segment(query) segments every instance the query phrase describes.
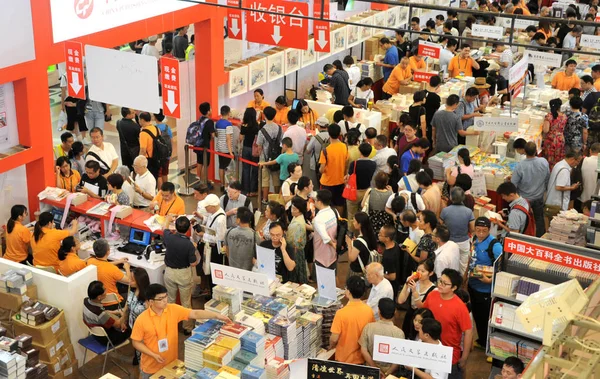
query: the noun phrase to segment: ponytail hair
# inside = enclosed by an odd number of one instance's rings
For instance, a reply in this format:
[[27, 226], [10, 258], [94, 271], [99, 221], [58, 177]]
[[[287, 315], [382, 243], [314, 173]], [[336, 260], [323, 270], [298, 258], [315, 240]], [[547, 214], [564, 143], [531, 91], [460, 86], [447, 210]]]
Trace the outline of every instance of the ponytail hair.
[[26, 206], [22, 205], [14, 205], [11, 209], [11, 214], [9, 219], [7, 223], [7, 232], [9, 235], [13, 231], [15, 224], [19, 217], [24, 215], [24, 214], [27, 210]]
[[471, 164], [469, 150], [465, 148], [460, 148], [457, 154], [463, 161], [465, 166], [470, 166]]
[[68, 236], [70, 237], [67, 237], [62, 241], [61, 246], [58, 252], [58, 259], [62, 261], [66, 259], [66, 257], [76, 245], [76, 241], [74, 237], [72, 236]]
[[356, 86], [359, 88], [366, 85], [371, 86], [373, 85], [373, 80], [369, 77], [365, 77], [360, 80], [359, 81]]
[[562, 105], [562, 100], [558, 98], [550, 100], [549, 104], [551, 113], [554, 119], [558, 118], [558, 113]]
[[35, 225], [33, 235], [35, 241], [38, 242], [44, 234], [42, 228], [47, 226], [52, 222], [54, 222], [54, 218], [51, 212], [44, 212], [40, 214], [38, 222]]

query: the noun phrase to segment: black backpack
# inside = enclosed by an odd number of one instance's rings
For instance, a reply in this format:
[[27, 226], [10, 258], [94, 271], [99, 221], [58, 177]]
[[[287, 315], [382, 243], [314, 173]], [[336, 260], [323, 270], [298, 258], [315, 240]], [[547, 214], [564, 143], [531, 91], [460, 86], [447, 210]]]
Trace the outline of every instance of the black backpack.
[[599, 98], [597, 103], [589, 110], [588, 118], [588, 125], [590, 130], [595, 131], [600, 131], [600, 98]]
[[153, 156], [149, 159], [153, 161], [160, 167], [167, 163], [170, 156], [169, 152], [171, 147], [163, 138], [158, 127], [156, 127], [157, 131], [157, 136], [153, 135], [148, 129], [141, 130], [151, 136], [153, 140]]
[[[264, 127], [259, 130], [267, 141], [269, 147], [268, 151], [265, 152], [265, 161], [271, 161], [276, 159], [281, 153], [281, 146], [282, 128], [278, 125], [278, 133], [276, 138], [274, 141]], [[267, 166], [270, 171], [279, 171], [281, 165], [277, 164]]]
[[348, 247], [346, 243], [346, 237], [348, 230], [348, 220], [341, 217], [336, 209], [332, 208], [337, 218], [336, 246], [336, 252], [338, 256], [343, 254], [348, 251]]

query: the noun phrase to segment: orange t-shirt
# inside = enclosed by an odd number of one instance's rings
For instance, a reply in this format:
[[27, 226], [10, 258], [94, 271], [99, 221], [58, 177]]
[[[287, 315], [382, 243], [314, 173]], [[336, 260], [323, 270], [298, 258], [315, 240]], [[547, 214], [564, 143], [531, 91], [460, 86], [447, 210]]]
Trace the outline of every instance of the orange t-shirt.
[[539, 32], [545, 35], [546, 40], [547, 39], [551, 37], [552, 37], [552, 31], [548, 31], [547, 33], [544, 29], [538, 29], [537, 32]]
[[28, 246], [31, 240], [31, 231], [19, 222], [15, 221], [14, 227], [11, 233], [6, 233], [6, 251], [3, 258], [16, 262], [21, 262], [27, 259], [28, 255]]
[[69, 276], [81, 270], [86, 267], [86, 262], [81, 259], [74, 253], [68, 253], [64, 261], [60, 261], [59, 269], [61, 274], [65, 276]]
[[326, 148], [327, 154], [327, 160], [322, 151], [320, 154], [319, 164], [327, 163], [321, 178], [321, 184], [327, 186], [334, 186], [344, 184], [344, 179], [346, 172], [346, 165], [348, 157], [348, 148], [344, 143], [338, 142], [333, 142]]
[[287, 114], [288, 116], [289, 109], [290, 108], [286, 107], [282, 109], [277, 111], [276, 115], [273, 121], [274, 122], [280, 126], [288, 123]]
[[69, 236], [69, 231], [65, 230], [60, 230], [43, 227], [42, 230], [44, 233], [37, 243], [33, 237], [31, 240], [31, 245], [34, 259], [33, 260], [33, 265], [48, 266], [52, 266], [58, 273], [59, 266], [58, 251], [61, 245], [62, 240]]
[[594, 87], [595, 87], [597, 91], [600, 91], [600, 78], [596, 79], [594, 83]]
[[565, 72], [558, 72], [553, 78], [551, 83], [553, 88], [564, 91], [568, 91], [573, 88], [580, 88], [580, 81], [579, 77], [575, 74], [573, 74], [569, 77], [566, 76]]
[[425, 61], [422, 59], [419, 61], [418, 62], [414, 56], [409, 58], [409, 66], [413, 72], [414, 74], [414, 71], [422, 70], [426, 69], [427, 65]]
[[308, 113], [301, 113], [299, 121], [303, 122], [306, 126], [310, 125], [314, 130], [316, 123], [318, 116], [317, 112], [311, 109]]
[[400, 81], [406, 80], [412, 77], [412, 70], [409, 64], [404, 70], [399, 63], [393, 70], [390, 75], [383, 87], [383, 91], [388, 94], [393, 95], [399, 92], [400, 85]]
[[473, 77], [472, 64], [472, 58], [463, 59], [458, 56], [454, 56], [451, 60], [449, 64], [448, 69], [450, 77], [455, 77], [460, 76], [461, 72], [466, 76]]
[[336, 348], [335, 357], [336, 361], [351, 364], [364, 364], [365, 361], [361, 353], [361, 348], [358, 342], [364, 328], [368, 323], [375, 322], [373, 311], [368, 305], [360, 301], [351, 301], [343, 308], [337, 311], [334, 317], [330, 333], [339, 334], [339, 339]]
[[[131, 335], [131, 339], [135, 341], [141, 342], [154, 353], [158, 353], [164, 359], [164, 363], [158, 363], [154, 358], [142, 353], [141, 358], [141, 368], [144, 373], [149, 374], [154, 374], [168, 364], [178, 358], [178, 323], [189, 319], [192, 310], [176, 304], [169, 304], [159, 317], [151, 308], [146, 309], [138, 316], [133, 327]], [[158, 341], [167, 338], [168, 350], [159, 353], [158, 345]]]
[[263, 99], [260, 105], [256, 105], [256, 104], [255, 100], [253, 100], [248, 103], [247, 108], [253, 108], [258, 111], [262, 111], [261, 112], [267, 107], [271, 105], [266, 101], [264, 100]]
[[160, 136], [160, 131], [157, 126], [151, 125], [153, 126], [147, 126], [143, 128], [140, 132], [139, 137], [140, 148], [146, 148], [146, 157], [149, 158], [153, 157], [153, 138], [147, 133], [142, 130], [148, 130], [155, 136]]
[[61, 175], [62, 174], [56, 174], [59, 178], [59, 186], [58, 188], [64, 189], [72, 193], [76, 192], [76, 188], [79, 184], [81, 181], [81, 177], [80, 173], [76, 170], [72, 170], [72, 175], [67, 178]]
[[[88, 261], [88, 265], [93, 265], [97, 267], [97, 277], [99, 281], [103, 283], [106, 294], [112, 293], [116, 294], [120, 301], [122, 300], [122, 296], [119, 293], [116, 286], [117, 282], [122, 280], [125, 274], [115, 265], [112, 264], [107, 261], [94, 258], [90, 258]], [[105, 305], [112, 305], [116, 303], [107, 304]]]
[[169, 214], [178, 215], [185, 215], [185, 205], [183, 200], [178, 196], [174, 194], [174, 199], [169, 202], [163, 201], [162, 192], [159, 192], [152, 201], [155, 202], [159, 205], [159, 210], [158, 214], [161, 216], [165, 216]]

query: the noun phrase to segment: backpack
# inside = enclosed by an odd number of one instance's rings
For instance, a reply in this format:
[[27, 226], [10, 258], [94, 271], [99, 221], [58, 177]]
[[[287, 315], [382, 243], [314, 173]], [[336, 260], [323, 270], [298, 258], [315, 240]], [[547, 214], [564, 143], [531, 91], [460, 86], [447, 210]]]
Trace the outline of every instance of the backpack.
[[[271, 161], [276, 159], [281, 153], [281, 146], [282, 128], [278, 125], [278, 133], [275, 141], [264, 128], [260, 129], [260, 133], [262, 133], [267, 142], [269, 146], [268, 152], [263, 150], [265, 154], [265, 161]], [[270, 171], [280, 171], [280, 164], [276, 164], [267, 166]]]
[[348, 220], [341, 217], [337, 211], [338, 210], [332, 209], [336, 215], [337, 219], [336, 245], [336, 252], [338, 256], [344, 254], [348, 249], [346, 242], [346, 235], [348, 231]]
[[600, 131], [600, 98], [599, 98], [597, 103], [590, 110], [588, 116], [588, 125], [590, 130], [595, 131]]
[[[370, 250], [367, 243], [366, 242], [362, 237], [358, 237], [357, 240], [361, 242], [369, 252], [369, 259], [367, 265], [375, 262], [380, 263], [382, 258], [380, 254], [375, 250]], [[359, 252], [358, 257], [358, 259], [362, 270], [366, 275], [366, 270], [365, 268], [366, 266], [362, 261], [360, 257], [360, 253]]]
[[[224, 197], [223, 205], [223, 209], [225, 210], [227, 206], [229, 201], [229, 197], [228, 194], [225, 194]], [[246, 197], [246, 199], [243, 206], [248, 208], [251, 202], [251, 201], [250, 197]]]
[[161, 133], [161, 136], [163, 140], [164, 140], [168, 147], [168, 157], [170, 158], [172, 155], [172, 139], [170, 135], [169, 134], [169, 126], [165, 124], [159, 124], [165, 126], [164, 130], [160, 130], [162, 129], [157, 125]]
[[[499, 242], [496, 238], [492, 238], [492, 239], [489, 244], [487, 249], [488, 257], [490, 258], [492, 265], [491, 263], [492, 267], [496, 259], [493, 252], [494, 245]], [[473, 238], [473, 247], [477, 238], [475, 235]]]
[[189, 126], [187, 130], [186, 137], [186, 143], [195, 147], [202, 147], [204, 143], [202, 136], [204, 127], [209, 118], [203, 116], [199, 120], [192, 122]]
[[535, 218], [533, 212], [533, 211], [527, 200], [529, 206], [529, 210], [526, 209], [522, 206], [517, 204], [511, 209], [515, 209], [520, 211], [526, 214], [526, 220], [525, 227], [523, 230], [522, 234], [535, 237], [536, 235], [536, 231]]
[[148, 129], [141, 130], [151, 136], [153, 140], [153, 156], [149, 159], [156, 163], [160, 167], [167, 163], [170, 156], [170, 153], [169, 153], [171, 145], [167, 145], [166, 141], [164, 140], [160, 131], [157, 126], [158, 133], [155, 137]]

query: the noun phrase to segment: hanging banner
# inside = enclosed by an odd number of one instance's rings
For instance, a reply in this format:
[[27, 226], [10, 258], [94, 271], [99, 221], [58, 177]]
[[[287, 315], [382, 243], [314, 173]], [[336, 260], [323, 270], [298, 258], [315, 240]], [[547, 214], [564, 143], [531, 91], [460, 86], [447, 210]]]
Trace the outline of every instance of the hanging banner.
[[[318, 52], [330, 52], [331, 48], [330, 39], [331, 36], [330, 31], [330, 23], [326, 21], [318, 21], [314, 20], [313, 23], [313, 35], [315, 42], [314, 49]], [[315, 0], [314, 5], [313, 17], [317, 18], [321, 18], [321, 0]], [[323, 19], [329, 19], [329, 0], [325, 0], [325, 8], [323, 11]]]
[[68, 96], [84, 100], [86, 99], [85, 90], [85, 82], [83, 60], [83, 50], [81, 42], [67, 41], [65, 44], [66, 68], [66, 73], [68, 84], [67, 88], [68, 92]]
[[413, 81], [416, 82], [429, 83], [431, 77], [439, 75], [437, 74], [439, 73], [435, 71], [433, 72], [429, 72], [415, 71], [413, 75]]
[[481, 37], [497, 39], [502, 39], [504, 32], [504, 28], [501, 26], [493, 26], [485, 25], [473, 24], [472, 32], [472, 36], [477, 37]]
[[511, 67], [509, 70], [509, 90], [511, 94], [512, 99], [516, 98], [521, 91], [524, 85], [525, 79], [526, 74], [527, 76], [528, 63], [529, 65], [528, 55], [524, 55], [522, 59]]
[[503, 132], [514, 131], [518, 131], [518, 118], [504, 117], [475, 117], [474, 120], [474, 129], [477, 131], [494, 131]]
[[276, 46], [295, 48], [305, 50], [308, 48], [308, 20], [300, 18], [290, 17], [293, 15], [308, 16], [308, 4], [304, 3], [278, 0], [271, 0], [267, 2], [263, 0], [245, 0], [244, 7], [262, 11], [276, 12], [276, 14], [270, 14], [254, 11], [246, 11], [246, 41]]
[[322, 379], [366, 378], [371, 378], [376, 379], [380, 378], [380, 369], [373, 367], [349, 364], [326, 360], [310, 359], [309, 357], [308, 362], [307, 379], [313, 379], [317, 378]]
[[[228, 8], [227, 13], [227, 17], [228, 37], [232, 39], [242, 40], [243, 36], [242, 25], [243, 25], [242, 12], [241, 10], [231, 9]], [[227, 0], [227, 5], [232, 6], [239, 7], [239, 0]]]
[[423, 56], [430, 57], [435, 59], [439, 59], [441, 51], [441, 46], [436, 44], [425, 42], [420, 42], [418, 45], [418, 55]]
[[162, 88], [162, 106], [164, 115], [176, 118], [180, 118], [181, 113], [180, 101], [179, 69], [179, 62], [177, 59], [161, 57], [160, 60], [161, 80]]
[[214, 284], [236, 288], [248, 292], [265, 296], [270, 296], [268, 276], [265, 274], [259, 273], [213, 263], [211, 263], [211, 276]]
[[562, 59], [562, 54], [556, 54], [529, 50], [525, 50], [525, 54], [523, 54], [528, 56], [528, 62], [535, 65], [541, 65], [551, 67], [561, 67]]
[[374, 335], [373, 360], [401, 365], [406, 365], [443, 373], [450, 373], [452, 369], [452, 364], [453, 348], [447, 346], [430, 344], [403, 339], [389, 337], [378, 335]]

